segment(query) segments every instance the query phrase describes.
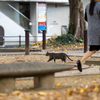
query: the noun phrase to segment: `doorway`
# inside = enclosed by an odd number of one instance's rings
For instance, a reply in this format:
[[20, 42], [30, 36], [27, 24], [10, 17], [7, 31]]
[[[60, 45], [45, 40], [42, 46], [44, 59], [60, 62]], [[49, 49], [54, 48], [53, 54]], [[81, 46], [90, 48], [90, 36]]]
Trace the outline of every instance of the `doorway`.
[[4, 43], [4, 30], [2, 26], [0, 26], [0, 45], [1, 47]]

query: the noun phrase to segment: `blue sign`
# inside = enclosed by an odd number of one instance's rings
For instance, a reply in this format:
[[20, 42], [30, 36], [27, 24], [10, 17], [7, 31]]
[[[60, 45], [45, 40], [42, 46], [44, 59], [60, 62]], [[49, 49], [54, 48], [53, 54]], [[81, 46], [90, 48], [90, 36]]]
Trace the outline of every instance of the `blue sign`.
[[41, 30], [46, 30], [46, 26], [38, 26], [38, 29]]

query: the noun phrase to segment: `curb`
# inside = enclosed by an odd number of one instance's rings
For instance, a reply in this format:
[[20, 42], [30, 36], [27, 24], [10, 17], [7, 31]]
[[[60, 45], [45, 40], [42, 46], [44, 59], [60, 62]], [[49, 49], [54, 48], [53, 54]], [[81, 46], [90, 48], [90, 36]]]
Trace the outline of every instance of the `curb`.
[[[19, 49], [11, 48], [2, 48], [1, 47], [0, 52], [25, 52], [25, 49], [21, 49], [17, 48]], [[41, 50], [39, 49], [30, 49], [30, 52], [41, 52]]]

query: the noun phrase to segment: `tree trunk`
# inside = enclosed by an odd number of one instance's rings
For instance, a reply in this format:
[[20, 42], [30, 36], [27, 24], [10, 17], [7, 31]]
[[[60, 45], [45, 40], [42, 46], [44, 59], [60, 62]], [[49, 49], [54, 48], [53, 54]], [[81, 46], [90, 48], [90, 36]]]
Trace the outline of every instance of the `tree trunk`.
[[84, 16], [83, 3], [82, 4], [81, 0], [69, 0], [70, 6], [70, 15], [69, 28], [69, 33], [73, 34], [75, 37], [79, 38], [83, 38], [84, 34], [84, 29], [86, 29], [86, 24], [85, 23]]

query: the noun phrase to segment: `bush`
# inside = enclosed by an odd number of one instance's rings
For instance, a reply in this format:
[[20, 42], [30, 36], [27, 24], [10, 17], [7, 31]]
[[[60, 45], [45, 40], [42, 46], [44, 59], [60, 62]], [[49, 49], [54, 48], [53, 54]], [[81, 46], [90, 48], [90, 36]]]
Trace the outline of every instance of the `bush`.
[[71, 34], [64, 34], [60, 36], [56, 36], [58, 37], [53, 40], [54, 41], [51, 40], [47, 42], [47, 46], [53, 46], [51, 45], [56, 46], [67, 45], [77, 43], [82, 43], [83, 41], [80, 37], [79, 39], [77, 38], [73, 38], [75, 37]]
[[61, 36], [58, 36], [55, 41], [60, 43], [63, 44], [67, 44], [65, 45], [72, 43], [74, 43], [74, 36], [71, 34], [65, 34]]

